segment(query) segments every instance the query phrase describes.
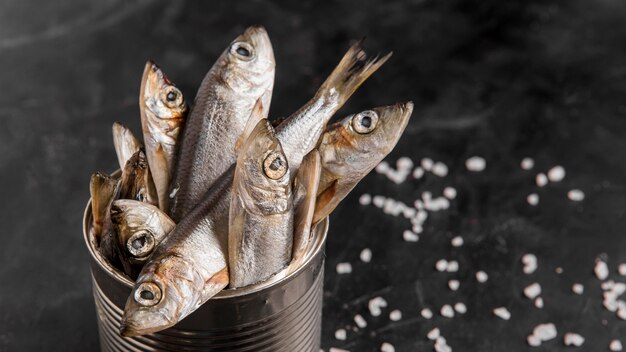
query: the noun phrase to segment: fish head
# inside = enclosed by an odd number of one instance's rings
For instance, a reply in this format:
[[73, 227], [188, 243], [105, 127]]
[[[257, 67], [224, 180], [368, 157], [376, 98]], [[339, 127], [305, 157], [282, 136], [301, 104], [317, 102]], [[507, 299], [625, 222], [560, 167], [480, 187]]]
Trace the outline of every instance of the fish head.
[[272, 45], [267, 32], [262, 26], [253, 26], [246, 29], [244, 33], [237, 37], [230, 45], [222, 56], [221, 80], [227, 84], [229, 88], [240, 94], [262, 97], [264, 107], [269, 107], [273, 87], [275, 67], [275, 60]]
[[288, 201], [291, 197], [291, 188], [289, 187], [290, 173], [287, 159], [280, 142], [275, 135], [272, 127], [267, 119], [261, 119], [245, 140], [238, 157], [237, 167], [233, 184], [237, 189], [237, 193], [241, 195], [243, 201], [247, 204], [246, 208], [252, 210], [256, 208], [265, 213], [276, 213], [285, 211], [288, 207]]
[[148, 334], [171, 327], [198, 307], [201, 303], [201, 294], [204, 283], [200, 275], [188, 261], [178, 255], [170, 255], [154, 261], [150, 261], [144, 266], [127, 301], [121, 323], [120, 334], [127, 337]]
[[361, 175], [368, 172], [380, 162], [396, 145], [407, 125], [413, 109], [413, 102], [405, 102], [392, 105], [379, 107], [364, 111], [348, 116], [328, 127], [326, 132], [323, 136], [319, 148], [321, 158], [325, 169], [337, 175], [349, 176], [350, 174]]
[[150, 119], [171, 120], [175, 121], [183, 119], [187, 109], [187, 104], [181, 91], [172, 83], [161, 69], [153, 61], [147, 61], [142, 78], [140, 93], [140, 102], [144, 107], [151, 114]]

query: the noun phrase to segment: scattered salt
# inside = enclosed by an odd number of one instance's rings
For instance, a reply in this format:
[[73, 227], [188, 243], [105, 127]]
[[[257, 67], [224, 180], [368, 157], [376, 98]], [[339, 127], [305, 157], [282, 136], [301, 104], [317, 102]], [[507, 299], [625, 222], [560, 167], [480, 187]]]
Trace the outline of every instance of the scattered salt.
[[421, 167], [426, 171], [431, 171], [434, 164], [433, 160], [429, 158], [423, 158], [420, 163]]
[[596, 276], [599, 280], [605, 280], [607, 279], [609, 274], [609, 270], [607, 264], [603, 261], [597, 258], [596, 263], [594, 268], [594, 272]]
[[364, 194], [362, 194], [359, 199], [359, 203], [362, 205], [368, 205], [371, 203], [372, 199], [371, 195], [366, 193]]
[[376, 207], [381, 208], [384, 206], [385, 202], [385, 197], [378, 195], [377, 195], [373, 197], [372, 202]]
[[539, 309], [542, 309], [544, 306], [544, 302], [542, 298], [541, 297], [537, 297], [534, 302], [535, 307]]
[[460, 282], [457, 280], [449, 280], [448, 283], [448, 287], [453, 291], [457, 291], [460, 285]]
[[448, 173], [448, 169], [447, 165], [441, 162], [435, 162], [432, 168], [432, 173], [437, 176], [441, 177], [445, 177]]
[[482, 171], [484, 170], [486, 166], [486, 162], [484, 158], [478, 156], [474, 156], [466, 160], [465, 164], [466, 168], [470, 171], [477, 172]]
[[615, 352], [622, 351], [622, 344], [620, 340], [615, 339], [611, 341], [609, 345], [609, 350]]
[[420, 313], [423, 318], [427, 319], [431, 319], [433, 316], [433, 314], [431, 310], [427, 308], [423, 308]]
[[347, 336], [346, 330], [344, 329], [339, 329], [335, 331], [335, 339], [340, 340], [345, 340]]
[[361, 251], [360, 256], [361, 261], [368, 263], [371, 261], [372, 257], [372, 251], [368, 248], [366, 248]]
[[548, 171], [548, 179], [552, 182], [559, 182], [563, 180], [565, 176], [565, 169], [561, 166], [555, 166]]
[[409, 242], [416, 242], [419, 240], [419, 236], [415, 233], [410, 230], [405, 230], [403, 233], [403, 237], [404, 241]]
[[622, 276], [626, 276], [626, 264], [622, 263], [623, 264], [619, 264], [618, 269], [619, 274]]
[[540, 173], [538, 174], [537, 174], [535, 179], [537, 187], [543, 187], [548, 184], [548, 179], [546, 175], [544, 173]]
[[530, 299], [534, 299], [540, 295], [541, 293], [541, 286], [537, 283], [536, 282], [526, 287], [523, 292], [526, 297]]
[[574, 333], [566, 333], [564, 336], [564, 345], [567, 346], [575, 346], [577, 347], [582, 346], [585, 340], [581, 335]]
[[436, 267], [437, 271], [442, 272], [446, 271], [448, 267], [448, 263], [447, 260], [443, 259], [439, 259], [435, 264], [435, 269]]
[[460, 236], [455, 236], [451, 241], [451, 245], [454, 247], [461, 247], [464, 243], [464, 241], [462, 237]]
[[402, 318], [402, 314], [401, 311], [396, 309], [396, 310], [391, 311], [389, 316], [390, 320], [394, 321], [398, 321]]
[[339, 274], [348, 274], [352, 272], [352, 267], [350, 263], [338, 263], [336, 267], [336, 272]]
[[538, 205], [539, 201], [539, 195], [536, 193], [532, 193], [527, 196], [527, 203], [533, 206], [534, 206]]
[[495, 308], [493, 311], [494, 315], [504, 320], [508, 320], [511, 318], [511, 314], [506, 307], [499, 307], [499, 308]]
[[459, 302], [454, 305], [454, 309], [457, 313], [461, 314], [465, 314], [467, 312], [467, 308], [465, 304], [461, 302]]
[[368, 308], [372, 316], [379, 316], [381, 313], [381, 308], [387, 307], [387, 302], [381, 297], [375, 297], [368, 302]]
[[412, 160], [408, 157], [402, 157], [398, 159], [396, 163], [396, 167], [400, 170], [409, 170], [413, 168], [414, 164]]
[[527, 157], [523, 159], [522, 160], [520, 164], [521, 168], [525, 170], [529, 170], [533, 168], [534, 166], [534, 160], [531, 158]]
[[579, 283], [576, 283], [572, 285], [572, 292], [579, 295], [583, 294], [584, 290], [584, 286], [583, 285]]
[[440, 332], [439, 328], [435, 328], [433, 329], [427, 333], [427, 338], [430, 340], [436, 340], [439, 336], [440, 338]]
[[563, 268], [561, 267], [557, 267], [556, 266], [555, 271], [557, 274], [562, 274], [563, 272]]
[[381, 346], [381, 352], [395, 352], [395, 349], [393, 345], [387, 342], [384, 342]]
[[541, 345], [541, 341], [537, 336], [533, 335], [529, 335], [527, 338], [527, 343], [532, 347], [537, 347]]
[[363, 328], [367, 327], [367, 323], [365, 319], [359, 314], [358, 314], [354, 316], [354, 321], [359, 328]]
[[447, 198], [451, 200], [455, 198], [456, 198], [457, 192], [455, 188], [451, 187], [445, 187], [443, 191], [443, 195]]
[[443, 337], [441, 336], [437, 338], [435, 342], [434, 348], [436, 352], [452, 352], [452, 351], [451, 347], [447, 345], [446, 339]]
[[577, 189], [573, 189], [568, 192], [568, 198], [572, 201], [580, 201], [584, 200], [585, 196], [585, 195], [582, 190]]
[[423, 228], [422, 226], [418, 224], [414, 224], [411, 229], [413, 233], [418, 234], [423, 232]]
[[386, 161], [382, 161], [375, 167], [375, 171], [379, 173], [384, 174], [391, 169], [389, 165]]
[[422, 178], [425, 172], [423, 168], [422, 167], [418, 167], [416, 168], [415, 168], [412, 174], [415, 179], [419, 179]]
[[449, 272], [457, 272], [459, 269], [459, 265], [457, 261], [456, 260], [452, 260], [447, 263], [446, 271]]
[[446, 304], [441, 307], [440, 314], [444, 317], [450, 318], [454, 317], [454, 311], [452, 307], [450, 305]]
[[540, 339], [540, 341], [547, 341], [556, 337], [557, 335], [557, 331], [555, 325], [551, 323], [548, 323], [544, 324], [540, 324], [534, 328], [533, 332], [533, 336], [534, 335]]
[[525, 254], [521, 259], [522, 263], [524, 264], [523, 271], [526, 274], [531, 274], [535, 272], [538, 266], [537, 261], [538, 263], [537, 257], [533, 254], [528, 253], [530, 254]]
[[482, 271], [478, 271], [476, 274], [476, 279], [479, 283], [483, 283], [487, 281], [488, 280], [488, 276], [486, 272]]

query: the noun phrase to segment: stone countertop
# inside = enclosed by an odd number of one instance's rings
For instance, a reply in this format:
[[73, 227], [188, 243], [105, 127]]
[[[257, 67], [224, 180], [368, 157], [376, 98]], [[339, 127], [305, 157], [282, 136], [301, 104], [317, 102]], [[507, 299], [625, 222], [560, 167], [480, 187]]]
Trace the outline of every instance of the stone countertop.
[[[96, 170], [112, 171], [117, 165], [109, 127], [117, 120], [139, 133], [137, 94], [145, 60], [153, 58], [188, 97], [193, 97], [202, 77], [226, 45], [249, 24], [264, 24], [273, 42], [277, 65], [271, 116], [286, 116], [308, 100], [353, 40], [365, 36], [369, 52], [395, 51], [391, 60], [356, 93], [339, 115], [408, 99], [416, 103], [412, 119], [397, 147], [386, 160], [393, 168], [403, 155], [419, 164], [424, 157], [443, 162], [449, 168], [445, 178], [429, 173], [397, 184], [375, 171], [363, 180], [332, 215], [327, 250], [322, 348], [336, 347], [352, 351], [378, 351], [386, 341], [398, 351], [433, 350], [433, 343], [425, 336], [436, 326], [454, 351], [527, 351], [527, 337], [539, 323], [554, 322], [559, 335], [532, 351], [571, 350], [562, 343], [565, 332], [579, 333], [586, 339], [581, 350], [606, 351], [611, 340], [626, 334], [626, 323], [602, 307], [602, 288], [592, 269], [598, 257], [608, 263], [611, 280], [626, 281], [617, 271], [618, 264], [626, 261], [625, 213], [626, 206], [625, 157], [626, 143], [626, 2], [460, 0], [284, 2], [122, 0], [33, 2], [10, 0], [0, 3], [0, 179], [5, 186], [0, 212], [5, 225], [0, 246], [0, 351], [84, 351], [96, 349], [98, 339], [87, 257], [81, 234], [81, 219], [88, 193], [89, 175]], [[403, 232], [412, 228], [409, 219], [390, 215], [373, 205], [359, 205], [361, 194], [379, 195], [411, 205], [427, 191], [438, 198], [447, 186], [458, 192], [447, 209], [429, 212], [417, 242], [404, 241]], [[565, 179], [538, 188], [534, 176], [560, 164], [566, 171]], [[542, 310], [524, 296], [523, 289], [534, 281], [541, 285]], [[468, 311], [449, 319], [440, 315], [442, 305], [463, 302]], [[523, 273], [522, 255], [529, 253], [538, 257], [538, 269], [529, 275]], [[458, 261], [459, 272], [441, 273], [434, 266], [441, 259]], [[380, 316], [371, 316], [367, 302], [381, 296], [387, 303]], [[485, 158], [485, 170], [472, 173], [464, 165], [471, 156]], [[492, 309], [505, 306], [512, 315], [508, 321], [493, 316]], [[586, 196], [582, 202], [569, 201], [567, 192], [579, 188]], [[351, 274], [336, 274], [337, 263], [352, 263]], [[524, 171], [519, 164], [524, 157], [534, 158], [534, 168]], [[365, 247], [372, 251], [372, 260], [366, 264], [358, 258]], [[362, 314], [368, 326], [355, 329], [354, 315]], [[488, 282], [477, 283], [475, 273], [481, 270], [488, 274]], [[582, 296], [571, 292], [574, 282], [585, 285]], [[433, 310], [434, 318], [424, 319], [420, 313], [424, 307]], [[347, 329], [345, 341], [334, 338], [337, 329]], [[537, 193], [539, 204], [528, 205], [527, 195]], [[448, 280], [459, 280], [459, 290], [449, 290]], [[388, 315], [400, 309], [402, 318], [394, 322]], [[461, 247], [450, 245], [456, 235], [464, 239]]]

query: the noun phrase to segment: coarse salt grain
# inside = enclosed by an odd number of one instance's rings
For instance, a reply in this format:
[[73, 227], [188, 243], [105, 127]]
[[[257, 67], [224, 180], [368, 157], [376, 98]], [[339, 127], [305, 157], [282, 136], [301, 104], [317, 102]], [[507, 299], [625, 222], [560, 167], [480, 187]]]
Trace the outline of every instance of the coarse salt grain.
[[457, 261], [456, 260], [452, 260], [447, 263], [446, 271], [449, 272], [458, 272], [459, 268], [459, 265]]
[[528, 157], [524, 158], [523, 158], [520, 164], [521, 168], [525, 170], [529, 170], [533, 168], [534, 166], [534, 161], [532, 158]]
[[444, 337], [440, 336], [440, 337], [436, 339], [434, 347], [435, 351], [436, 352], [452, 352], [452, 351], [451, 347], [447, 345], [446, 339]]
[[483, 283], [487, 281], [488, 280], [488, 276], [486, 272], [482, 271], [478, 271], [476, 274], [476, 279], [479, 283]]
[[623, 264], [619, 264], [618, 269], [618, 273], [622, 276], [626, 276], [626, 264], [622, 263]]
[[534, 300], [534, 304], [536, 308], [541, 309], [544, 307], [544, 302], [542, 298], [540, 297], [538, 297]]
[[584, 286], [583, 285], [579, 283], [576, 283], [572, 285], [572, 292], [579, 295], [583, 294], [584, 290]]
[[580, 201], [584, 200], [585, 196], [585, 195], [582, 190], [577, 189], [573, 189], [569, 191], [568, 192], [568, 199], [570, 199], [572, 201]]
[[385, 202], [385, 197], [378, 195], [377, 195], [373, 197], [372, 202], [376, 207], [381, 208], [384, 206]]
[[375, 170], [376, 172], [384, 174], [391, 169], [389, 165], [386, 161], [381, 161], [375, 168]]
[[432, 168], [432, 173], [437, 176], [441, 177], [445, 177], [448, 173], [448, 169], [447, 165], [441, 162], [435, 162]]
[[534, 206], [538, 205], [539, 201], [539, 195], [535, 193], [532, 193], [528, 195], [526, 200], [528, 204]]
[[354, 320], [355, 324], [360, 328], [363, 328], [367, 327], [367, 323], [363, 316], [359, 314], [358, 314], [354, 316]]
[[611, 341], [609, 345], [609, 350], [612, 351], [616, 352], [618, 351], [622, 351], [623, 348], [620, 340], [615, 339]]
[[361, 251], [360, 256], [361, 261], [368, 263], [371, 261], [372, 257], [372, 251], [368, 248], [366, 248]]
[[523, 256], [522, 256], [521, 260], [524, 265], [523, 270], [524, 274], [531, 274], [535, 272], [538, 266], [538, 262], [537, 257], [533, 254], [528, 253]]
[[396, 163], [396, 167], [401, 170], [409, 170], [413, 168], [414, 164], [412, 160], [408, 157], [402, 157], [398, 159]]
[[511, 318], [511, 314], [506, 307], [498, 307], [493, 310], [494, 315], [504, 320], [508, 320]]
[[439, 336], [440, 338], [440, 332], [439, 328], [434, 328], [427, 333], [427, 338], [430, 340], [436, 340]]
[[427, 319], [431, 319], [433, 316], [433, 314], [431, 310], [427, 308], [423, 308], [420, 313], [423, 318]]
[[450, 318], [454, 317], [454, 310], [451, 305], [446, 304], [441, 307], [440, 314], [444, 317]]
[[347, 336], [346, 330], [344, 329], [339, 329], [335, 331], [335, 339], [340, 340], [345, 340]]
[[403, 237], [404, 241], [409, 242], [416, 242], [419, 240], [419, 236], [415, 233], [410, 230], [405, 230], [403, 233]]
[[336, 272], [339, 274], [348, 274], [352, 272], [352, 267], [350, 263], [338, 263], [336, 267]]
[[607, 264], [603, 261], [597, 258], [596, 263], [594, 268], [594, 272], [596, 276], [599, 280], [605, 280], [607, 279], [609, 274], [609, 270]]
[[435, 264], [435, 267], [437, 271], [442, 272], [446, 271], [448, 267], [448, 264], [447, 260], [443, 259], [439, 259]]
[[395, 352], [395, 349], [393, 345], [387, 342], [384, 342], [381, 346], [381, 352]]
[[458, 280], [449, 280], [448, 283], [448, 287], [453, 291], [457, 291], [459, 289], [460, 283]]
[[455, 236], [451, 241], [451, 245], [454, 247], [461, 247], [464, 243], [464, 241], [462, 237], [460, 236]]
[[421, 179], [424, 175], [425, 172], [423, 168], [422, 167], [418, 167], [414, 169], [412, 174], [415, 179]]
[[541, 341], [537, 336], [533, 335], [529, 335], [527, 338], [527, 342], [529, 346], [533, 347], [537, 347], [541, 345]]
[[473, 156], [466, 160], [465, 165], [468, 170], [474, 172], [479, 172], [484, 170], [486, 166], [486, 162], [484, 158], [477, 156]]
[[555, 271], [557, 274], [562, 274], [563, 272], [563, 268], [561, 267], [557, 267], [556, 266]]
[[584, 337], [578, 334], [574, 333], [566, 333], [564, 336], [564, 345], [567, 346], [575, 346], [577, 347], [582, 346], [585, 340]]
[[465, 314], [467, 312], [467, 308], [465, 304], [461, 302], [459, 302], [454, 305], [454, 309], [457, 313], [461, 314]]
[[426, 171], [431, 171], [434, 164], [434, 162], [432, 159], [428, 158], [422, 158], [420, 164], [422, 168]]
[[391, 312], [390, 312], [389, 316], [390, 320], [394, 321], [398, 321], [402, 318], [402, 314], [401, 311], [396, 309]]
[[451, 187], [445, 187], [443, 191], [443, 195], [447, 198], [451, 200], [455, 198], [456, 198], [457, 192], [455, 188]]
[[535, 327], [533, 331], [533, 335], [537, 337], [542, 341], [547, 341], [556, 337], [557, 335], [557, 331], [555, 325], [551, 323], [547, 323], [545, 324], [540, 324]]
[[535, 181], [537, 186], [539, 187], [543, 187], [548, 184], [548, 179], [546, 175], [544, 173], [540, 173], [536, 175]]
[[541, 286], [537, 283], [536, 282], [526, 287], [523, 292], [526, 297], [530, 299], [534, 299], [540, 295], [541, 293]]
[[565, 169], [561, 166], [555, 166], [548, 171], [548, 179], [552, 182], [559, 182], [563, 180], [565, 176]]
[[372, 199], [371, 195], [366, 193], [364, 194], [362, 194], [359, 198], [359, 203], [362, 205], [368, 205], [371, 203]]
[[329, 352], [349, 352], [351, 351], [347, 350], [339, 348], [334, 347], [330, 347]]
[[382, 313], [381, 308], [387, 307], [387, 302], [381, 297], [376, 297], [368, 301], [368, 308], [372, 316], [378, 316]]

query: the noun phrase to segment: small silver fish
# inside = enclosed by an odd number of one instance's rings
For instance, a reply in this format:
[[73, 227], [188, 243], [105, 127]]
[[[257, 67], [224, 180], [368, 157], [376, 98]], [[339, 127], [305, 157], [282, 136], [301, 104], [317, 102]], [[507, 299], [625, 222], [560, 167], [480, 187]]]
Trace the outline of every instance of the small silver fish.
[[338, 204], [356, 185], [367, 174], [394, 148], [407, 125], [413, 109], [413, 102], [409, 102], [379, 107], [348, 116], [327, 128], [318, 147], [321, 156], [322, 170], [313, 222], [315, 224], [322, 220], [332, 212]]
[[187, 110], [187, 105], [181, 91], [173, 84], [156, 64], [150, 61], [146, 63], [142, 79], [140, 93], [140, 103], [141, 121], [146, 153], [159, 201], [159, 208], [164, 211], [168, 211], [169, 195], [169, 190], [175, 157], [179, 133], [183, 126]]
[[103, 226], [107, 219], [111, 203], [118, 194], [120, 185], [120, 179], [98, 172], [91, 176], [90, 183], [90, 187], [93, 222], [93, 233], [97, 243], [99, 243], [102, 235]]
[[170, 214], [174, 221], [178, 221], [199, 202], [207, 190], [236, 160], [235, 145], [245, 126], [257, 100], [261, 99], [266, 110], [263, 118], [267, 117], [274, 83], [275, 60], [271, 43], [266, 31], [263, 27], [257, 26], [249, 28], [241, 35], [224, 51], [202, 81], [181, 138], [173, 180], [171, 185]]
[[170, 232], [175, 227], [175, 223], [163, 212], [158, 208], [147, 203], [134, 200], [123, 199], [114, 201], [111, 205], [111, 221], [117, 236], [119, 246], [131, 263], [135, 265], [143, 265], [154, 250], [159, 244]]
[[292, 259], [289, 268], [289, 272], [293, 272], [299, 268], [305, 258], [311, 240], [310, 235], [318, 190], [321, 172], [321, 159], [318, 151], [314, 148], [303, 160], [293, 183], [294, 203], [294, 220], [293, 243]]
[[229, 218], [229, 271], [231, 288], [238, 288], [264, 281], [287, 266], [291, 258], [293, 235], [293, 206], [288, 163], [279, 141], [275, 137], [273, 129], [267, 119], [262, 119], [246, 139], [240, 151], [235, 169], [232, 190]]
[[149, 203], [150, 204], [154, 205], [158, 204], [158, 200], [154, 186], [151, 177], [146, 155], [142, 147], [140, 150], [133, 154], [128, 160], [122, 171], [121, 182], [121, 186], [119, 196], [120, 199], [131, 199]]
[[226, 256], [227, 250], [226, 239], [217, 238], [215, 229], [226, 224], [218, 224], [211, 218], [216, 218], [215, 213], [228, 213], [230, 200], [226, 193], [232, 185], [233, 167], [226, 172], [231, 176], [221, 176], [208, 191], [204, 199], [188, 215], [183, 218], [156, 249], [142, 268], [131, 294], [127, 301], [119, 333], [124, 336], [137, 336], [162, 330], [174, 325], [228, 285], [229, 281]]
[[136, 138], [128, 128], [117, 122], [115, 122], [112, 127], [113, 140], [120, 169], [124, 169], [126, 163], [142, 146], [141, 142]]

